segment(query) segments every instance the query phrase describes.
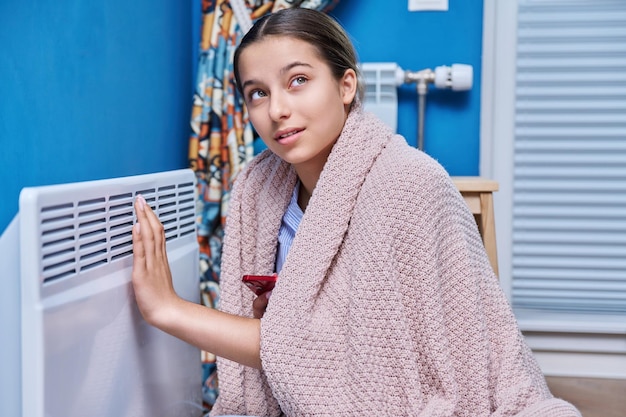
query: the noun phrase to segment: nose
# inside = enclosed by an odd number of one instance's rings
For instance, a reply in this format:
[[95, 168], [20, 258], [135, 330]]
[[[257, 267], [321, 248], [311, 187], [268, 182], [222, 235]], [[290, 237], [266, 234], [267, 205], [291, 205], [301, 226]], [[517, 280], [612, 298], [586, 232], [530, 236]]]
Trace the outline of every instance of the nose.
[[288, 98], [284, 94], [280, 93], [275, 93], [270, 96], [269, 116], [272, 120], [277, 121], [290, 117], [290, 108]]

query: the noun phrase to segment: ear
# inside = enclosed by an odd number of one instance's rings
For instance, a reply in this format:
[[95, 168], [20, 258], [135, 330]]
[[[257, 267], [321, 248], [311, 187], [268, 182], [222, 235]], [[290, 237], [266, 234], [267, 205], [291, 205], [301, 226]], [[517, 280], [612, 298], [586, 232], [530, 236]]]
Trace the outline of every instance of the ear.
[[358, 78], [356, 72], [352, 69], [347, 69], [342, 77], [339, 82], [340, 84], [340, 88], [344, 105], [350, 105], [353, 101], [357, 92], [358, 82]]

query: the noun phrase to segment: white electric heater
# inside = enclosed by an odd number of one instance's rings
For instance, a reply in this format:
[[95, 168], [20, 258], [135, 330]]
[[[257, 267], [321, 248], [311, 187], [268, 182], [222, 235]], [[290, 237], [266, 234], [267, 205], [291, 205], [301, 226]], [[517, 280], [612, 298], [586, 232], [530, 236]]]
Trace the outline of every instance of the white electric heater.
[[[0, 324], [4, 341], [10, 342], [1, 358], [9, 364], [3, 371], [0, 416], [52, 417], [202, 416], [200, 350], [147, 324], [137, 309], [131, 285], [132, 259], [132, 228], [135, 220], [133, 201], [141, 193], [163, 222], [175, 290], [181, 297], [199, 303], [198, 268], [198, 250], [195, 221], [195, 173], [187, 169], [161, 173], [59, 185], [25, 188], [20, 195], [18, 222], [9, 226], [0, 248], [6, 252], [17, 251], [16, 272], [6, 271], [5, 288], [11, 293], [20, 292], [21, 296], [13, 317], [2, 317]], [[4, 259], [0, 264], [10, 265], [12, 261]]]

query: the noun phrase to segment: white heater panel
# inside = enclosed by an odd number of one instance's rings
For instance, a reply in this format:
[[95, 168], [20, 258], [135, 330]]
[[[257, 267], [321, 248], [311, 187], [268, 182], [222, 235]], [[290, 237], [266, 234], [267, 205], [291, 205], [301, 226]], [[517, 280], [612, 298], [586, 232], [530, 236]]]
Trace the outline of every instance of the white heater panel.
[[36, 417], [201, 416], [201, 367], [199, 350], [146, 324], [136, 306], [130, 279], [132, 267], [132, 227], [135, 221], [133, 202], [137, 194], [142, 194], [158, 215], [165, 228], [168, 255], [176, 291], [190, 301], [199, 302], [198, 269], [198, 248], [195, 230], [195, 174], [190, 169], [113, 179], [24, 189], [20, 196], [21, 313], [22, 363], [22, 415]]

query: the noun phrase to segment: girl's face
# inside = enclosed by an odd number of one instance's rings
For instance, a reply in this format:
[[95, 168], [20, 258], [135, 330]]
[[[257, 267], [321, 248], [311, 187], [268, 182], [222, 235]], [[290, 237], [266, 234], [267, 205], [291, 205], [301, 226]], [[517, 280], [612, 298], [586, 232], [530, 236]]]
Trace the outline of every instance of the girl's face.
[[283, 36], [270, 36], [245, 48], [239, 58], [239, 76], [250, 119], [256, 130], [268, 148], [284, 160], [294, 165], [298, 173], [321, 171], [333, 145], [341, 132], [357, 89], [357, 77], [355, 72], [349, 68], [339, 80], [334, 77], [329, 66], [319, 55], [316, 49], [307, 42]]

